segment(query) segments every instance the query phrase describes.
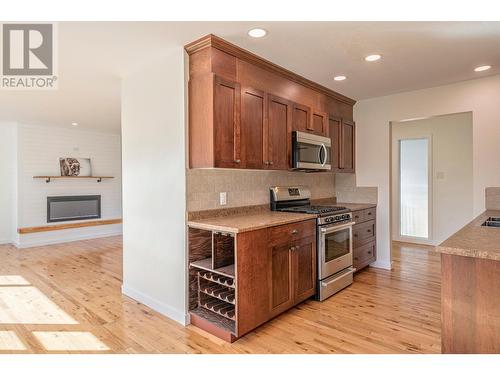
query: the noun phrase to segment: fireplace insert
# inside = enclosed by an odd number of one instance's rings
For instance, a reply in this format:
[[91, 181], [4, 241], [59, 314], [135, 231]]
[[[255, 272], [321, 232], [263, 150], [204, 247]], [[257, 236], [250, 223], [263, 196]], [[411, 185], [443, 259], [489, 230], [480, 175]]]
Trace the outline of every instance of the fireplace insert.
[[80, 220], [96, 219], [101, 218], [101, 195], [85, 195], [83, 196], [59, 196], [47, 197], [47, 222], [56, 222]]

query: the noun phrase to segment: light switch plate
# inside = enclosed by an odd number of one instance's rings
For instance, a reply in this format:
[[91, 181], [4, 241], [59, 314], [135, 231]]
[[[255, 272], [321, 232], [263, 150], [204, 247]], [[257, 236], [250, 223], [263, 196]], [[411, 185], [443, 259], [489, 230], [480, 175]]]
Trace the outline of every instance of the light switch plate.
[[227, 193], [225, 192], [221, 192], [219, 193], [220, 201], [220, 205], [226, 205], [227, 203]]

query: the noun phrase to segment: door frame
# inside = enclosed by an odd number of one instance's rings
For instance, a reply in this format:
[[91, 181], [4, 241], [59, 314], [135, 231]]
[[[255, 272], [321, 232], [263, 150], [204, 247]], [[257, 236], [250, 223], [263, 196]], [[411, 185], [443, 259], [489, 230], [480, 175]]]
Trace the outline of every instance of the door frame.
[[[392, 176], [392, 179], [396, 179], [397, 187], [395, 192], [397, 195], [395, 220], [397, 220], [397, 232], [392, 236], [392, 240], [402, 242], [406, 242], [418, 244], [430, 245], [434, 245], [433, 214], [433, 178], [434, 174], [433, 161], [433, 151], [432, 134], [425, 134], [419, 137], [414, 137], [391, 139], [391, 150], [393, 147], [393, 142], [397, 142], [397, 174]], [[401, 185], [400, 181], [401, 167], [401, 140], [421, 140], [425, 138], [428, 142], [428, 201], [428, 237], [426, 238], [410, 236], [401, 236]], [[391, 185], [395, 182], [391, 181]]]

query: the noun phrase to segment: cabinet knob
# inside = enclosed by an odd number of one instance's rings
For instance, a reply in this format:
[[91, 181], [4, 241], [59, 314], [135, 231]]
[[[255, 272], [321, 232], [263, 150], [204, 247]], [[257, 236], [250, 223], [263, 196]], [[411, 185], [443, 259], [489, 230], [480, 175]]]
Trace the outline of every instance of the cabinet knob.
[[369, 229], [366, 231], [369, 233], [371, 233], [371, 230]]
[[353, 259], [357, 261], [358, 259], [358, 257], [353, 257], [355, 258]]
[[358, 234], [354, 234], [354, 237], [358, 237]]
[[295, 250], [299, 250], [300, 246], [296, 245], [298, 246], [295, 246]]
[[265, 161], [264, 163], [265, 165], [269, 165], [269, 161]]
[[299, 230], [295, 229], [291, 231], [292, 234], [296, 234], [299, 232], [297, 231]]
[[268, 165], [273, 165], [273, 162], [271, 161], [267, 162], [270, 164]]
[[295, 251], [296, 247], [294, 246], [293, 245], [290, 249], [291, 251]]
[[368, 215], [371, 216], [373, 214], [370, 212], [368, 212]]
[[234, 160], [234, 162], [238, 164], [242, 161], [240, 159], [238, 159]]
[[372, 251], [368, 251], [368, 254], [372, 254]]

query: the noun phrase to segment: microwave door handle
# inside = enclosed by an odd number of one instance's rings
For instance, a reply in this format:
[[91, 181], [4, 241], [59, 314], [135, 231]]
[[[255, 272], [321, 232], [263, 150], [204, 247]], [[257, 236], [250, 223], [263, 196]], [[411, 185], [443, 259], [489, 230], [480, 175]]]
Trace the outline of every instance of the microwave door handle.
[[[327, 161], [327, 149], [325, 145], [323, 143], [320, 148], [320, 150], [319, 154], [321, 166], [324, 167]], [[324, 156], [322, 161], [321, 154], [321, 150], [323, 150], [323, 154]]]

